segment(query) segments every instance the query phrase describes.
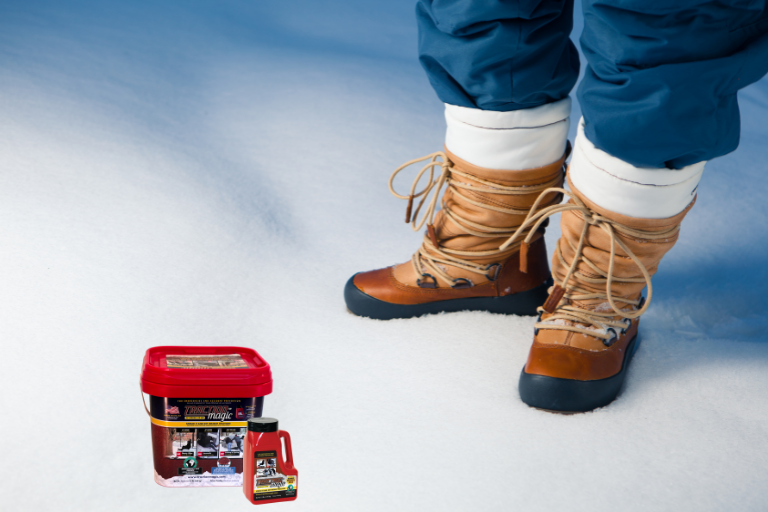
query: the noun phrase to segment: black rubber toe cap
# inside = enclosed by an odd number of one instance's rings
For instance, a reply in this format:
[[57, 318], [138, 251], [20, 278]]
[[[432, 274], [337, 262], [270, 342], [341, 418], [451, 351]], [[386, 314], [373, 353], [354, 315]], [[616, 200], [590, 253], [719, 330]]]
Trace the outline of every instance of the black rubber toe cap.
[[586, 412], [608, 405], [618, 396], [625, 378], [630, 361], [639, 345], [639, 339], [637, 335], [628, 346], [621, 369], [616, 375], [600, 380], [583, 381], [551, 377], [543, 375], [529, 374], [523, 369], [520, 376], [518, 388], [521, 400], [529, 406], [550, 411], [563, 412]]

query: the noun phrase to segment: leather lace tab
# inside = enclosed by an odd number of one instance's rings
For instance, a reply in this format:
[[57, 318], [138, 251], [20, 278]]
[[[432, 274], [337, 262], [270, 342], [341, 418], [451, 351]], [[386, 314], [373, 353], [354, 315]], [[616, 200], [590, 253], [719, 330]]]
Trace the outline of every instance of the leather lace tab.
[[520, 262], [519, 270], [523, 273], [527, 273], [528, 265], [528, 258], [529, 244], [524, 241], [521, 244], [519, 254], [519, 264]]
[[406, 224], [410, 223], [414, 197], [411, 193], [408, 198], [408, 202], [406, 211], [406, 215], [405, 222]]
[[438, 247], [438, 240], [436, 234], [435, 227], [431, 224], [427, 224], [427, 228], [428, 234], [431, 240], [435, 247]]
[[562, 299], [566, 291], [557, 284], [555, 284], [549, 296], [542, 307], [547, 313], [553, 313]]

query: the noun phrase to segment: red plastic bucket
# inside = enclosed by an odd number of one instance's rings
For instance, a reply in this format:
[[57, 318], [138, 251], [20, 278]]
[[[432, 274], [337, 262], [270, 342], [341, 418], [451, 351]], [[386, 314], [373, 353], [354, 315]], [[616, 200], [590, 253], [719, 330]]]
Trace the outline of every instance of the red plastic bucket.
[[243, 448], [248, 418], [262, 416], [263, 397], [272, 392], [272, 378], [269, 364], [253, 349], [238, 347], [199, 347], [163, 346], [148, 349], [145, 355], [141, 375], [141, 391], [149, 395], [150, 405], [146, 412], [150, 415], [155, 479], [158, 484], [168, 487], [213, 486], [242, 486]]

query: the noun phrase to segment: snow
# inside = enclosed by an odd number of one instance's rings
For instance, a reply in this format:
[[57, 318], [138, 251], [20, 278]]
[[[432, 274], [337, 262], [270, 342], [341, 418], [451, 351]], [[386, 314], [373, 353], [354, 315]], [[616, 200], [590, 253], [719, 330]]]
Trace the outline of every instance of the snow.
[[[766, 79], [742, 92], [743, 138], [738, 152], [709, 163], [679, 242], [655, 276], [653, 305], [642, 321], [642, 340], [623, 394], [609, 408], [567, 417], [529, 409], [517, 397], [517, 378], [527, 356], [535, 319], [467, 312], [385, 322], [354, 317], [345, 310], [341, 288], [352, 273], [408, 260], [423, 236], [403, 223], [405, 204], [387, 193], [388, 174], [403, 162], [442, 148], [443, 112], [418, 64], [412, 1], [170, 2], [9, 1], [0, 4], [0, 330], [4, 344], [1, 371], [6, 438], [21, 425], [31, 438], [58, 449], [31, 453], [24, 442], [6, 444], [0, 478], [3, 511], [206, 510], [248, 506], [238, 489], [168, 490], [153, 483], [149, 422], [139, 401], [138, 376], [144, 351], [155, 344], [238, 345], [255, 347], [272, 365], [276, 391], [265, 399], [264, 415], [277, 417], [292, 436], [302, 492], [285, 510], [329, 511], [516, 510], [535, 511], [762, 510], [768, 498], [768, 301], [766, 169], [768, 86]], [[546, 234], [550, 249], [559, 233], [555, 226]], [[395, 186], [409, 185], [405, 171]]]

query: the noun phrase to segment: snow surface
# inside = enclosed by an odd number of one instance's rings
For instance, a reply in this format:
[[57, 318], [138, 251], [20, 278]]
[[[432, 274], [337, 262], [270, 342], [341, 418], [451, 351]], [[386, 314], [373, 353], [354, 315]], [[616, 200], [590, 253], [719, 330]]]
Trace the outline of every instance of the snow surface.
[[3, 511], [91, 511], [244, 510], [249, 506], [237, 489], [169, 490], [154, 484], [149, 423], [139, 401], [138, 377], [144, 350], [157, 344], [242, 345], [256, 348], [272, 365], [276, 385], [263, 410], [291, 432], [302, 492], [282, 510], [330, 511], [519, 510], [531, 511], [765, 510], [768, 499], [768, 266], [767, 140], [768, 80], [742, 91], [743, 147], [706, 167], [697, 204], [683, 226], [682, 238], [656, 275], [653, 306], [642, 322], [642, 341], [623, 393], [609, 408], [567, 417], [530, 409], [519, 401], [515, 387], [529, 347], [534, 319], [471, 312], [386, 322], [358, 318], [346, 312], [341, 289], [351, 273], [407, 260], [421, 241], [403, 222], [405, 204], [387, 193], [390, 171], [406, 160], [440, 149], [443, 136], [442, 110], [417, 62], [413, 1], [355, 2], [350, 0], [115, 2], [5, 0], [0, 7], [0, 315], [3, 430], [7, 440], [21, 427], [46, 449], [33, 456], [24, 442], [4, 444], [0, 499]]

